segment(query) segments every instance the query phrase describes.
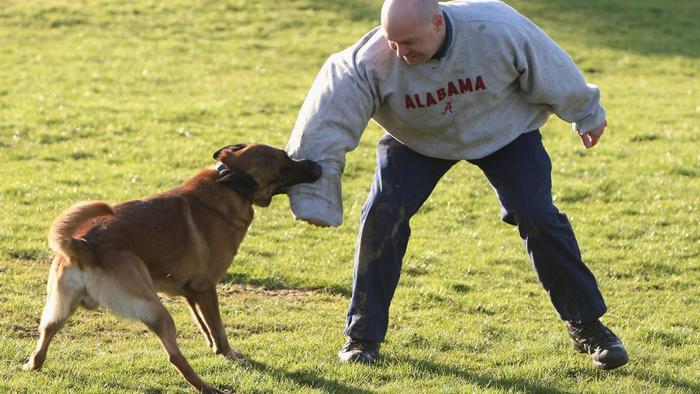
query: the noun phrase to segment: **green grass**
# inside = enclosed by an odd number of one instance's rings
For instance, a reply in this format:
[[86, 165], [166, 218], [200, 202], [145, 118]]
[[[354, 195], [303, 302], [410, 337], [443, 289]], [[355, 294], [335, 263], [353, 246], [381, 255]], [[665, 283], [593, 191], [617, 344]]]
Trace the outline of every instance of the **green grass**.
[[[235, 365], [210, 353], [181, 300], [164, 300], [176, 321], [180, 346], [197, 372], [210, 383], [244, 392], [395, 392], [700, 393], [700, 28], [700, 4], [695, 0], [585, 1], [511, 1], [540, 25], [575, 58], [589, 81], [600, 85], [611, 124], [599, 146], [587, 152], [566, 123], [553, 118], [542, 131], [554, 165], [554, 191], [558, 206], [570, 216], [587, 263], [594, 272], [610, 309], [604, 320], [622, 337], [632, 358], [628, 367], [601, 373], [569, 348], [565, 331], [533, 273], [515, 229], [498, 221], [498, 202], [478, 169], [462, 163], [449, 172], [412, 223], [413, 234], [391, 312], [390, 330], [380, 363], [374, 366], [347, 366], [336, 363], [352, 279], [352, 257], [358, 218], [374, 169], [374, 146], [381, 133], [376, 124], [369, 127], [356, 151], [349, 154], [344, 182], [345, 224], [337, 229], [318, 229], [292, 221], [286, 198], [278, 197], [268, 209], [256, 209], [256, 219], [220, 289], [223, 316], [232, 345], [253, 360], [248, 366]], [[284, 146], [304, 96], [322, 62], [331, 53], [349, 45], [377, 23], [380, 1], [311, 1], [236, 0], [224, 2], [0, 1], [0, 392], [186, 392], [190, 389], [168, 362], [155, 337], [138, 323], [120, 320], [105, 311], [77, 313], [53, 342], [45, 368], [36, 374], [19, 370], [35, 344], [48, 270], [45, 235], [50, 222], [62, 209], [79, 200], [100, 199], [115, 203], [171, 188], [211, 162], [210, 154], [223, 145], [252, 141]]]

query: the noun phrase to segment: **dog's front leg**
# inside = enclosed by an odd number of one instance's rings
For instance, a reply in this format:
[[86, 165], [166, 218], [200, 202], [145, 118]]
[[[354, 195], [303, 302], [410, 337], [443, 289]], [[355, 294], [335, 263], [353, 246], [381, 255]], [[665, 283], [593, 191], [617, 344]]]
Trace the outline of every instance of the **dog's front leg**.
[[244, 360], [244, 356], [232, 349], [228, 341], [220, 314], [218, 299], [215, 286], [203, 291], [194, 291], [187, 295], [186, 297], [196, 321], [205, 335], [211, 347], [215, 353], [236, 361], [240, 360]]

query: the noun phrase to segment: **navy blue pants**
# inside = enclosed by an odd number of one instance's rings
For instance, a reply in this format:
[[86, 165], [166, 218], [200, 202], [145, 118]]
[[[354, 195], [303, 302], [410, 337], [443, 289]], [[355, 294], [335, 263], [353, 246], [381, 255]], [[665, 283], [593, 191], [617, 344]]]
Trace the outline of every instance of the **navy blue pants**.
[[[540, 282], [548, 294], [561, 319], [576, 322], [592, 321], [603, 315], [606, 307], [593, 275], [583, 262], [572, 228], [566, 216], [554, 206], [551, 194], [551, 161], [541, 141], [540, 131], [533, 131], [522, 135], [508, 145], [487, 157], [469, 162], [478, 166], [484, 173], [496, 192], [502, 206], [501, 219], [507, 223], [517, 226]], [[388, 327], [389, 307], [397, 285], [410, 233], [409, 221], [430, 195], [438, 181], [457, 161], [432, 158], [416, 153], [387, 134], [380, 140], [377, 150], [377, 167], [369, 195], [361, 214], [361, 222], [356, 246], [353, 287], [345, 333], [349, 337], [383, 342]]]

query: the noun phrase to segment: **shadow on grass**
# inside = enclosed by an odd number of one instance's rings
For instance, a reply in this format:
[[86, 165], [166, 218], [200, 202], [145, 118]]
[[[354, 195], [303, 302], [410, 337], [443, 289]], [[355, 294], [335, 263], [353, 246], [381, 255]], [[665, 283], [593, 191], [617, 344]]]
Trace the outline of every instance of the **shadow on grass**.
[[256, 361], [250, 360], [249, 363], [252, 368], [260, 372], [271, 376], [277, 380], [289, 380], [294, 382], [300, 386], [317, 390], [329, 393], [351, 393], [368, 394], [373, 392], [356, 388], [334, 381], [323, 378], [316, 372], [307, 370], [291, 372], [282, 369], [270, 367], [269, 365]]
[[334, 1], [326, 1], [308, 0], [303, 2], [297, 7], [301, 9], [306, 9], [322, 11], [329, 11], [336, 15], [342, 15], [348, 19], [354, 21], [365, 21], [379, 25], [381, 2], [374, 0], [356, 0]]
[[290, 284], [277, 277], [253, 277], [246, 273], [234, 273], [228, 272], [220, 279], [219, 283], [224, 284], [229, 284], [248, 285], [262, 288], [266, 290], [292, 290], [316, 292], [327, 293], [335, 295], [340, 295], [347, 298], [351, 297], [351, 290], [349, 286], [344, 286], [336, 284], [321, 285], [304, 287]]
[[[568, 0], [514, 0], [507, 2], [540, 25], [544, 25], [546, 31], [557, 30], [568, 35], [573, 35], [572, 39], [586, 39], [591, 45], [602, 46], [645, 54], [678, 55], [695, 58], [700, 57], [700, 31], [697, 27], [697, 19], [700, 14], [700, 0], [679, 0], [671, 2], [664, 0], [641, 0], [635, 1], [593, 0], [576, 2]], [[381, 2], [365, 0], [331, 1], [309, 1], [301, 2], [298, 8], [329, 11], [355, 21], [367, 22], [369, 28], [379, 24]]]
[[655, 384], [671, 391], [679, 391], [679, 387], [684, 393], [686, 390], [690, 393], [700, 393], [700, 383], [675, 379], [672, 378], [666, 375], [653, 374], [649, 374], [633, 370], [623, 370], [626, 374], [637, 380], [649, 382], [651, 384]]
[[593, 0], [577, 2], [565, 0], [530, 1], [516, 0], [509, 3], [539, 24], [543, 25], [546, 31], [553, 27], [567, 35], [574, 35], [573, 39], [584, 40], [595, 46], [603, 46], [624, 51], [629, 51], [643, 54], [678, 55], [695, 58], [700, 57], [700, 31], [697, 27], [697, 19], [700, 14], [700, 3], [696, 0], [679, 0], [671, 2], [664, 0], [643, 0], [633, 1]]
[[460, 368], [455, 366], [402, 356], [398, 357], [386, 356], [382, 356], [384, 362], [395, 363], [408, 363], [418, 370], [427, 371], [431, 374], [437, 376], [448, 376], [461, 379], [479, 386], [484, 389], [501, 389], [507, 392], [519, 391], [556, 394], [573, 393], [576, 391], [564, 391], [550, 387], [546, 385], [533, 383], [525, 379], [511, 378], [499, 378], [494, 376], [477, 374]]
[[[471, 382], [485, 389], [497, 388], [508, 392], [519, 391], [556, 394], [573, 393], [578, 391], [565, 391], [547, 386], [547, 385], [534, 383], [525, 379], [513, 378], [498, 378], [493, 376], [477, 374], [454, 366], [402, 356], [398, 357], [382, 356], [384, 362], [393, 363], [407, 363], [419, 370], [429, 371], [432, 375], [454, 377]], [[628, 366], [614, 371], [603, 371], [592, 369], [591, 376], [598, 374], [615, 374], [619, 376], [628, 376], [640, 382], [648, 382], [672, 391], [680, 389], [685, 392], [700, 393], [700, 383], [674, 379], [668, 376], [650, 375], [635, 371]]]

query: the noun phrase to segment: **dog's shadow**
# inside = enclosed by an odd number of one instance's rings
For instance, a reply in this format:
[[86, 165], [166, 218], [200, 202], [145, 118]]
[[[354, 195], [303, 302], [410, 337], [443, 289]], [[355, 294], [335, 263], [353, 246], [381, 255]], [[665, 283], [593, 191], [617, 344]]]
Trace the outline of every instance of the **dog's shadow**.
[[293, 290], [328, 293], [342, 296], [349, 299], [352, 293], [350, 287], [337, 284], [333, 284], [315, 287], [301, 287], [292, 285], [281, 280], [275, 277], [254, 277], [247, 273], [235, 272], [226, 272], [219, 281], [220, 284], [231, 284], [258, 287], [267, 290]]
[[278, 368], [272, 367], [264, 363], [252, 360], [248, 360], [249, 367], [262, 373], [271, 376], [277, 380], [287, 380], [295, 382], [299, 386], [310, 388], [329, 393], [349, 393], [369, 394], [373, 392], [357, 388], [335, 381], [324, 378], [317, 373], [313, 371], [306, 370], [291, 372]]
[[[245, 369], [258, 371], [260, 373], [271, 377], [277, 381], [290, 381], [299, 386], [318, 390], [326, 393], [369, 394], [374, 393], [371, 391], [357, 388], [335, 381], [324, 378], [314, 371], [304, 370], [291, 372], [280, 368], [276, 368], [262, 362], [256, 361], [248, 358], [242, 365]], [[234, 386], [230, 385], [216, 386], [226, 393], [235, 393], [239, 390]], [[144, 391], [145, 394], [165, 394], [163, 390], [155, 388], [149, 388]]]

